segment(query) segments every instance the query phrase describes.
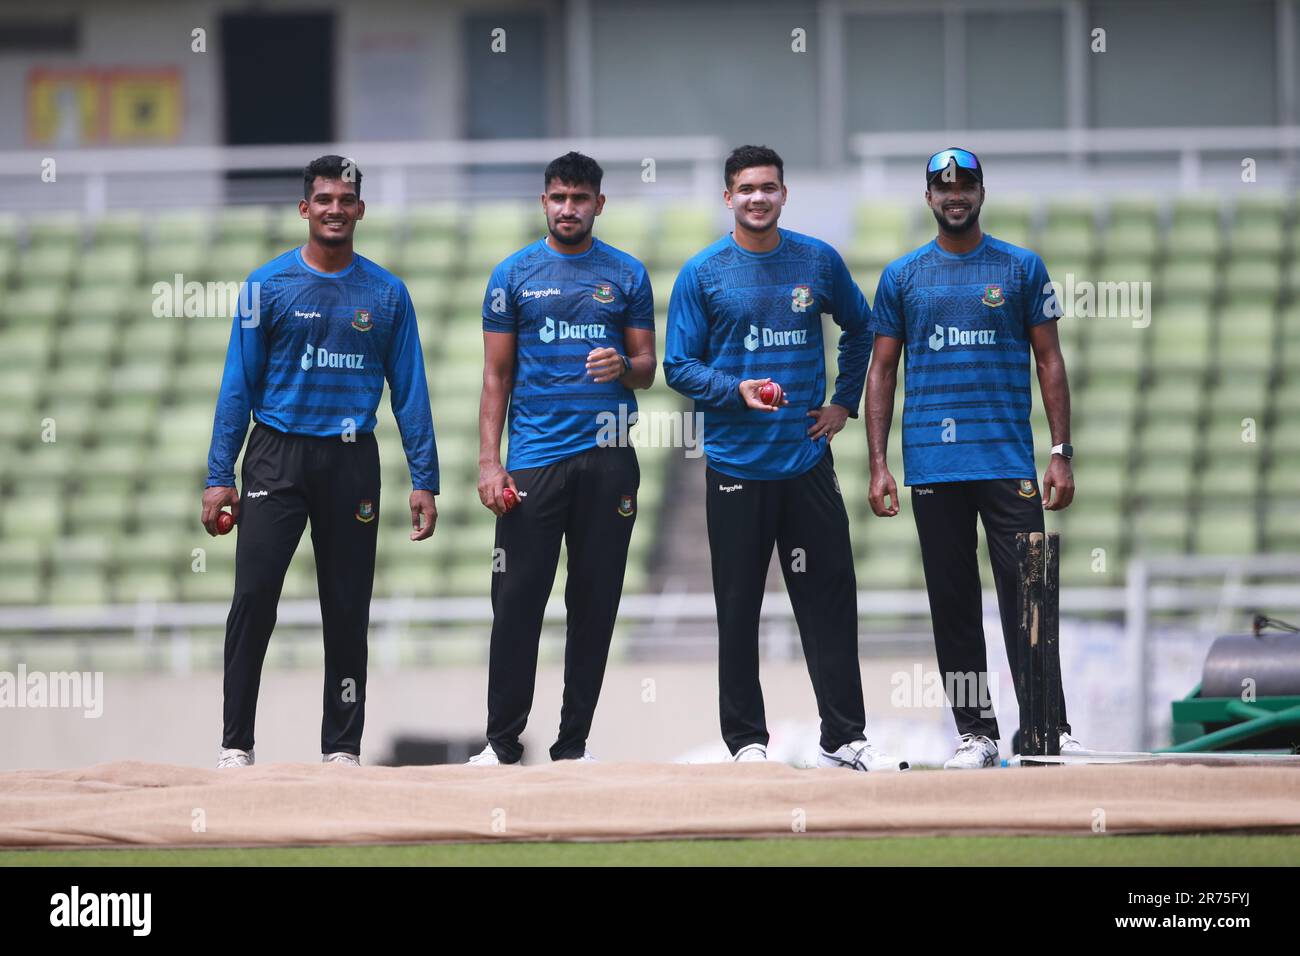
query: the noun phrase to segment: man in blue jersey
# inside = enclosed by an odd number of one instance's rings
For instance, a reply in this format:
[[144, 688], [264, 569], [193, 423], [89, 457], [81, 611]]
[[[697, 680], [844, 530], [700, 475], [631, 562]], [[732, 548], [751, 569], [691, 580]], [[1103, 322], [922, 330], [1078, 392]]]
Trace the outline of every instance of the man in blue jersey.
[[[734, 231], [690, 259], [678, 275], [670, 302], [665, 363], [667, 384], [693, 400], [704, 416], [707, 524], [719, 634], [720, 721], [724, 740], [736, 761], [766, 760], [769, 737], [759, 676], [758, 626], [766, 576], [775, 543], [800, 633], [821, 719], [819, 766], [899, 770], [908, 766], [875, 749], [867, 740], [857, 645], [857, 589], [847, 514], [834, 472], [829, 442], [858, 411], [871, 347], [868, 304], [836, 251], [818, 239], [777, 228], [787, 196], [781, 157], [768, 147], [741, 146], [726, 159], [724, 200], [736, 218]], [[821, 316], [829, 312], [840, 327], [838, 374], [830, 404], [825, 403], [826, 379]], [[765, 401], [759, 390], [775, 379], [785, 394]]]
[[[634, 390], [652, 386], [656, 365], [653, 297], [646, 270], [639, 261], [592, 236], [593, 226], [604, 205], [601, 168], [592, 158], [571, 151], [546, 167], [541, 201], [549, 234], [511, 255], [493, 269], [482, 309], [485, 361], [480, 410], [480, 500], [498, 516], [491, 593], [494, 616], [490, 645], [487, 747], [469, 762], [478, 765], [513, 764], [522, 758], [521, 738], [532, 704], [543, 612], [553, 584], [562, 537], [567, 545], [567, 625], [563, 702], [557, 739], [549, 751], [552, 759], [594, 760], [586, 746], [602, 682], [621, 593], [640, 475], [634, 448], [608, 442], [608, 417], [636, 413]], [[503, 468], [499, 448], [509, 406], [508, 459]], [[507, 510], [507, 490], [517, 503]]]
[[[989, 699], [976, 535], [977, 515], [983, 522], [995, 580], [1008, 659], [1014, 678], [1018, 678], [1016, 533], [1044, 531], [1043, 511], [1067, 508], [1074, 494], [1069, 437], [1069, 389], [1055, 322], [1061, 314], [1040, 256], [982, 233], [978, 218], [985, 197], [982, 166], [969, 150], [950, 148], [934, 154], [927, 163], [926, 200], [938, 224], [937, 238], [890, 264], [881, 276], [873, 309], [874, 355], [868, 376], [867, 419], [871, 468], [870, 503], [876, 516], [898, 515], [898, 490], [886, 460], [899, 356], [906, 349], [903, 457], [922, 554], [938, 659], [960, 736], [957, 753], [944, 765], [951, 769], [976, 769], [997, 763], [999, 730]], [[1032, 402], [1029, 374], [1031, 348], [1053, 442], [1052, 457], [1038, 492], [1029, 416]], [[1062, 698], [1061, 752], [1082, 749], [1070, 734]]]
[[[251, 274], [234, 321], [217, 405], [201, 521], [215, 535], [218, 512], [228, 505], [238, 524], [235, 588], [226, 628], [223, 742], [218, 767], [248, 766], [254, 762], [254, 724], [261, 672], [287, 567], [310, 518], [324, 631], [325, 677], [321, 747], [325, 762], [358, 765], [365, 710], [368, 615], [373, 583], [380, 494], [375, 412], [386, 380], [411, 473], [411, 540], [427, 539], [435, 529], [438, 466], [421, 346], [412, 302], [402, 280], [353, 252], [353, 233], [366, 208], [360, 198], [361, 172], [340, 156], [323, 156], [305, 167], [300, 216], [308, 222], [308, 242], [275, 258]], [[235, 486], [234, 468], [252, 414], [254, 425], [244, 457], [242, 496]]]

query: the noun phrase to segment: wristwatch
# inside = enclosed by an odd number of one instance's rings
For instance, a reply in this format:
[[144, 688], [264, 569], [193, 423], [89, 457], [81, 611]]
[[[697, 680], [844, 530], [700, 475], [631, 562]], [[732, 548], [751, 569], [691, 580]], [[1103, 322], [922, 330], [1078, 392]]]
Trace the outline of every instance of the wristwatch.
[[622, 377], [631, 371], [631, 365], [629, 360], [626, 355], [620, 353], [619, 356], [623, 364], [624, 369], [618, 378]]
[[1053, 446], [1051, 450], [1051, 455], [1060, 455], [1068, 461], [1072, 460], [1074, 453], [1073, 445], [1069, 443], [1062, 443]]

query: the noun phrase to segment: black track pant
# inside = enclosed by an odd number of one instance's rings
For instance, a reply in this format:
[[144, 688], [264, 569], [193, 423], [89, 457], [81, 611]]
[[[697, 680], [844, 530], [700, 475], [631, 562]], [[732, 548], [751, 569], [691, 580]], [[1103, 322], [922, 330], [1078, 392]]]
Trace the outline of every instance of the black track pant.
[[601, 688], [622, 589], [628, 549], [635, 518], [640, 471], [633, 447], [597, 447], [543, 467], [510, 471], [522, 498], [516, 509], [497, 519], [491, 594], [494, 617], [490, 644], [487, 739], [502, 763], [517, 763], [524, 753], [520, 742], [533, 702], [540, 636], [545, 608], [554, 580], [562, 537], [566, 543], [568, 556], [565, 598], [567, 619], [563, 699], [558, 737], [549, 752], [553, 760], [581, 758], [585, 750]]
[[857, 645], [857, 587], [847, 516], [829, 449], [816, 466], [799, 476], [775, 480], [739, 479], [707, 467], [707, 523], [719, 634], [720, 719], [723, 738], [732, 753], [751, 743], [767, 744], [769, 738], [759, 677], [759, 617], [773, 545], [778, 547], [779, 559], [799, 631], [821, 719], [820, 746], [829, 752], [864, 736], [865, 717]]
[[364, 721], [369, 610], [373, 584], [380, 495], [378, 446], [372, 433], [358, 434], [355, 441], [285, 434], [258, 423], [251, 432], [245, 454], [236, 557], [235, 591], [226, 626], [223, 747], [249, 750], [254, 746], [254, 724], [262, 669], [287, 568], [310, 517], [323, 623], [325, 669], [321, 751], [359, 754]]
[[[983, 522], [995, 583], [1007, 656], [1014, 682], [1020, 681], [1017, 623], [1018, 610], [1016, 533], [1045, 531], [1042, 503], [1035, 480], [1025, 485], [1016, 478], [935, 483], [912, 487], [911, 494], [931, 612], [938, 661], [959, 734], [976, 734], [999, 740], [999, 728], [984, 690], [989, 687], [977, 545], [976, 516]], [[1063, 694], [1061, 708], [1062, 731], [1069, 732]], [[1025, 700], [1023, 689], [1016, 686], [1017, 701]], [[953, 700], [952, 688], [958, 688], [958, 700]]]

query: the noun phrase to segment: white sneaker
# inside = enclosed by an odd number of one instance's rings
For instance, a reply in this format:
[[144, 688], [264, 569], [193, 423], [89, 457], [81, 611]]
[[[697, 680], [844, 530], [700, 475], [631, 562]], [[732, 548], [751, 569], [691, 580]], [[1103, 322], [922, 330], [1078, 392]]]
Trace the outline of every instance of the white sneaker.
[[1059, 739], [1059, 754], [1083, 753], [1085, 750], [1081, 743], [1068, 732], [1061, 732]]
[[472, 757], [468, 760], [466, 765], [483, 766], [499, 766], [501, 762], [490, 744], [488, 744], [481, 753]]
[[954, 756], [944, 764], [944, 769], [972, 770], [995, 766], [998, 759], [998, 745], [989, 738], [982, 735], [964, 734], [959, 739], [959, 746]]
[[253, 750], [245, 750], [230, 748], [222, 748], [219, 753], [217, 769], [224, 769], [253, 766], [255, 761]]
[[581, 762], [600, 762], [590, 750], [584, 748], [584, 754], [577, 760]]
[[766, 746], [758, 743], [753, 743], [743, 747], [733, 756], [733, 762], [764, 762], [768, 760]]
[[816, 763], [819, 768], [839, 767], [860, 771], [906, 771], [910, 765], [878, 750], [864, 738], [844, 745], [831, 754], [821, 749]]
[[322, 756], [322, 763], [331, 763], [357, 767], [360, 766], [359, 756], [344, 752], [332, 752]]

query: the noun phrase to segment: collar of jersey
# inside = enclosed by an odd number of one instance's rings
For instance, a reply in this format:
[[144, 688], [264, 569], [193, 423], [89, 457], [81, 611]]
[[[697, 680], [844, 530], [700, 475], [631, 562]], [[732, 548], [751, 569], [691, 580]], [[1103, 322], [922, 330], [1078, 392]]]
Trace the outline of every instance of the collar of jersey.
[[727, 238], [732, 247], [744, 255], [754, 258], [765, 258], [773, 255], [780, 251], [784, 245], [786, 235], [785, 231], [778, 227], [778, 231], [779, 241], [777, 246], [772, 249], [765, 252], [754, 252], [746, 249], [737, 243], [734, 237], [734, 233], [729, 232]]
[[313, 268], [306, 262], [302, 252], [302, 247], [298, 247], [295, 251], [295, 256], [298, 263], [305, 269], [314, 275], [324, 278], [331, 279], [336, 279], [341, 278], [349, 274], [356, 266], [359, 257], [354, 253], [351, 261], [345, 269], [335, 272], [324, 272]]
[[581, 253], [572, 254], [562, 253], [551, 248], [545, 237], [539, 240], [540, 243], [547, 253], [556, 258], [568, 261], [571, 260], [579, 260], [585, 258], [594, 251], [599, 240], [594, 236], [592, 236], [592, 244], [587, 250]]
[[931, 240], [931, 244], [936, 251], [942, 256], [951, 259], [962, 260], [970, 258], [982, 251], [986, 244], [989, 237], [987, 233], [983, 233], [980, 241], [976, 247], [965, 253], [953, 253], [942, 248], [937, 242], [937, 238]]

